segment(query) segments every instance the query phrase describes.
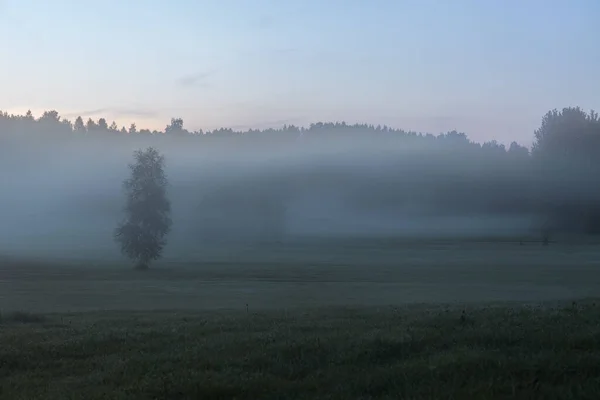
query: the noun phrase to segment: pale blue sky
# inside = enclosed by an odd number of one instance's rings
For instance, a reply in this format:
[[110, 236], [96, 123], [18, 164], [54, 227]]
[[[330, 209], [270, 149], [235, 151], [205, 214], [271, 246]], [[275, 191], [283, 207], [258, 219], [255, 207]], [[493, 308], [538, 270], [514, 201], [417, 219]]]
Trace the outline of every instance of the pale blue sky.
[[0, 0], [0, 109], [16, 112], [56, 109], [63, 115], [104, 116], [124, 126], [135, 120], [139, 127], [163, 128], [173, 115], [182, 117], [188, 129], [221, 127], [261, 127], [293, 123], [302, 125], [321, 120], [380, 123], [402, 128], [437, 133], [454, 129], [463, 131], [476, 140], [518, 141], [528, 145], [543, 114], [551, 108], [578, 105], [586, 109], [600, 109], [600, 0], [543, 1], [539, 0], [363, 0], [235, 0], [145, 0]]

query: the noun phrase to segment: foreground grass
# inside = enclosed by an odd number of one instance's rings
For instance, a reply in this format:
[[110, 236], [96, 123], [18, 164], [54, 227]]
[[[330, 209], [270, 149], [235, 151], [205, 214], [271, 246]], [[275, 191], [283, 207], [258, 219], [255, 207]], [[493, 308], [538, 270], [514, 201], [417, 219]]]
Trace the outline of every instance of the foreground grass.
[[337, 309], [266, 313], [240, 312], [181, 313], [173, 312], [122, 312], [49, 315], [39, 318], [17, 314], [0, 320], [0, 398], [11, 399], [302, 399], [336, 398], [345, 399], [397, 398], [418, 399], [460, 398], [465, 399], [490, 398], [600, 398], [600, 305], [591, 300], [585, 302], [540, 306], [508, 305], [473, 308], [417, 306], [380, 309]]

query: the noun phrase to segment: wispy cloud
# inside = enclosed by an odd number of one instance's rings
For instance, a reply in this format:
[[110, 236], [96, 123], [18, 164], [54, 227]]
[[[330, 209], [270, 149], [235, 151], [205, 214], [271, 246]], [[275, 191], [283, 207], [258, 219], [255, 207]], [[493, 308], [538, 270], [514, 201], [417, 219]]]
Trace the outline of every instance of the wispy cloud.
[[195, 86], [196, 87], [200, 86], [203, 87], [207, 87], [210, 85], [206, 82], [208, 78], [216, 72], [216, 70], [210, 70], [212, 71], [207, 71], [194, 74], [187, 75], [182, 77], [177, 80], [177, 82], [180, 86], [187, 87]]

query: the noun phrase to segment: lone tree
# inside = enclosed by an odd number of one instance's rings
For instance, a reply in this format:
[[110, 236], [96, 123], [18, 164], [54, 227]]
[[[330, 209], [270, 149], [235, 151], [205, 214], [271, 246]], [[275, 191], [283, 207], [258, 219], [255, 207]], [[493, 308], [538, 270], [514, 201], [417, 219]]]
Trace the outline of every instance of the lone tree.
[[170, 203], [166, 194], [167, 180], [164, 170], [164, 157], [155, 149], [151, 147], [144, 150], [139, 150], [134, 153], [135, 163], [129, 165], [131, 172], [131, 177], [123, 182], [127, 195], [127, 200], [125, 209], [126, 218], [117, 228], [115, 232], [115, 239], [120, 245], [122, 253], [136, 263], [136, 269], [147, 269], [151, 261], [159, 259], [166, 242], [165, 237], [171, 228], [170, 209]]

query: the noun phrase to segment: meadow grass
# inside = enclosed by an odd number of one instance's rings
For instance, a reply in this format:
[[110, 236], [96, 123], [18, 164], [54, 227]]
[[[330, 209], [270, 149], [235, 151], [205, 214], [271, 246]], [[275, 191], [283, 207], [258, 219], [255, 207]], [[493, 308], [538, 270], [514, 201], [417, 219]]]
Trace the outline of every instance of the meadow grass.
[[408, 305], [399, 307], [298, 309], [285, 311], [132, 311], [91, 312], [5, 318], [0, 323], [0, 399], [370, 399], [462, 399], [533, 398], [600, 399], [600, 305], [595, 299], [576, 302], [478, 305]]
[[[592, 299], [573, 303], [564, 299], [598, 296], [598, 245], [489, 243], [366, 244], [361, 242], [354, 246], [274, 249], [238, 252], [228, 258], [202, 261], [167, 260], [142, 273], [123, 262], [70, 260], [0, 260], [0, 399], [359, 399], [600, 398], [600, 303]], [[512, 303], [497, 303], [506, 300], [520, 300]]]

